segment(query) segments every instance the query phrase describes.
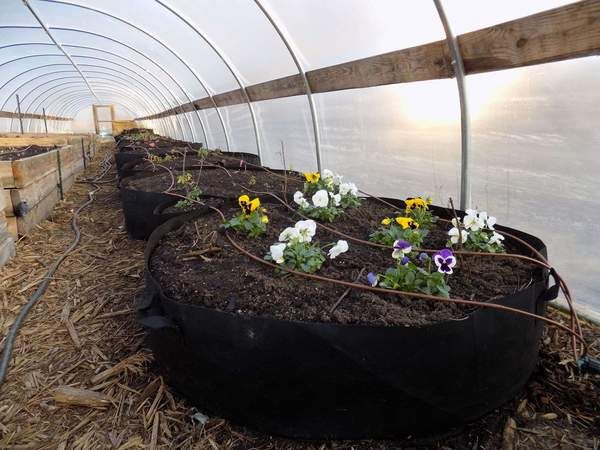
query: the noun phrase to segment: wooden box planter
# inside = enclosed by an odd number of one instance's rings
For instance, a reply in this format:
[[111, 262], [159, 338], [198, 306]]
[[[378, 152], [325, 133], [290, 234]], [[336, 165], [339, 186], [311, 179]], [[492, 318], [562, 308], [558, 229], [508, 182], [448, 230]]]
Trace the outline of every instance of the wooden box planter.
[[[8, 230], [13, 237], [26, 234], [37, 224], [46, 218], [61, 197], [61, 188], [63, 193], [67, 192], [72, 186], [75, 180], [75, 176], [84, 170], [84, 155], [81, 149], [81, 137], [76, 145], [67, 145], [45, 153], [22, 159], [11, 161], [0, 161], [0, 181], [4, 187], [0, 194], [3, 205], [3, 211], [6, 216]], [[88, 156], [86, 151], [86, 161]]]

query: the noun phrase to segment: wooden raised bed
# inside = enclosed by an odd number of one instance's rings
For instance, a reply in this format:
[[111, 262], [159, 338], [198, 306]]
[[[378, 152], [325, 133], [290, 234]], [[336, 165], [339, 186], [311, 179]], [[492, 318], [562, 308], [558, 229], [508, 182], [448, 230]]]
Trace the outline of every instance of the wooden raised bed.
[[[0, 207], [4, 216], [8, 231], [14, 238], [26, 234], [37, 224], [46, 218], [61, 197], [61, 192], [66, 193], [74, 183], [76, 175], [84, 170], [84, 152], [87, 163], [94, 155], [94, 138], [90, 135], [68, 135], [66, 136], [53, 136], [54, 142], [61, 140], [72, 144], [37, 155], [12, 161], [0, 161], [0, 185], [4, 188], [0, 190]], [[28, 136], [12, 137], [6, 137], [0, 134], [0, 146], [10, 140], [11, 145], [20, 146], [32, 144], [39, 145], [41, 137], [32, 138]]]

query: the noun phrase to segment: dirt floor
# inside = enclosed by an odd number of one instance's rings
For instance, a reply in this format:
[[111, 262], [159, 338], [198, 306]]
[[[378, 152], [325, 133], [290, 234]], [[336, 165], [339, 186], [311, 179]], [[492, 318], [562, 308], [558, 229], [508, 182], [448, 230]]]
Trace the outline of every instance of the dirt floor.
[[[128, 240], [124, 229], [115, 182], [103, 184], [92, 206], [81, 213], [82, 242], [58, 270], [45, 295], [31, 313], [17, 341], [7, 381], [0, 388], [0, 449], [237, 449], [350, 449], [392, 448], [491, 449], [600, 448], [600, 375], [577, 374], [569, 362], [568, 339], [551, 329], [545, 335], [538, 369], [524, 390], [514, 401], [454, 434], [431, 440], [395, 442], [298, 442], [252, 433], [217, 417], [206, 419], [198, 411], [166, 386], [158, 375], [150, 353], [143, 347], [143, 332], [135, 323], [132, 308], [133, 297], [143, 284], [143, 242]], [[86, 200], [89, 185], [76, 184], [65, 200], [55, 208], [52, 217], [18, 242], [16, 259], [0, 270], [0, 335], [4, 336], [18, 311], [40, 282], [48, 264], [71, 243], [70, 222], [73, 210]], [[98, 407], [73, 406], [56, 401], [57, 393], [64, 385], [96, 391]], [[600, 355], [600, 327], [584, 326], [592, 355]], [[89, 176], [96, 171], [104, 148], [88, 172]], [[562, 313], [552, 312], [552, 317], [566, 319]], [[114, 170], [107, 179], [115, 180]]]

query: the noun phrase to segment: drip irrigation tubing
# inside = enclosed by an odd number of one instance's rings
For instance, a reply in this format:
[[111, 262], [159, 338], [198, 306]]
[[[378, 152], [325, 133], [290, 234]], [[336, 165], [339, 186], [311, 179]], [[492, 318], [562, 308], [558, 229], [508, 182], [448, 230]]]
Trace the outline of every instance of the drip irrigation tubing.
[[53, 278], [54, 274], [62, 263], [78, 246], [81, 238], [81, 232], [78, 223], [78, 217], [80, 212], [94, 201], [94, 195], [100, 188], [98, 182], [107, 174], [111, 167], [110, 158], [110, 154], [100, 163], [102, 169], [99, 175], [92, 179], [83, 179], [82, 182], [88, 183], [94, 185], [94, 190], [88, 192], [88, 200], [81, 205], [74, 213], [71, 222], [71, 227], [74, 234], [73, 240], [69, 247], [55, 260], [45, 273], [43, 280], [38, 287], [18, 313], [9, 331], [6, 336], [4, 345], [0, 359], [0, 389], [4, 383], [8, 370], [16, 338], [28, 314], [37, 303], [45, 292]]

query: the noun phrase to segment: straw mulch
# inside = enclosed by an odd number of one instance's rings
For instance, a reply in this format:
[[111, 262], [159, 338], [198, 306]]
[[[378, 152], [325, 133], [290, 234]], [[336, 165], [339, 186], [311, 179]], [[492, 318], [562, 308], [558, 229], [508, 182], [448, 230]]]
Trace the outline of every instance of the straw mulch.
[[[0, 449], [82, 449], [195, 448], [199, 449], [294, 448], [536, 448], [599, 448], [600, 424], [600, 380], [598, 376], [576, 374], [566, 362], [568, 358], [567, 340], [552, 331], [546, 333], [540, 367], [525, 390], [516, 400], [456, 434], [437, 440], [414, 442], [296, 442], [252, 433], [217, 417], [208, 420], [170, 390], [157, 374], [150, 352], [143, 345], [143, 331], [135, 324], [132, 303], [143, 282], [143, 242], [127, 240], [114, 182], [103, 185], [92, 206], [81, 213], [80, 224], [83, 234], [81, 244], [59, 269], [46, 293], [29, 316], [19, 336], [6, 382], [0, 389]], [[51, 217], [17, 244], [17, 257], [0, 271], [0, 334], [4, 336], [18, 310], [36, 288], [48, 266], [71, 242], [70, 222], [73, 210], [86, 199], [90, 185], [76, 184], [64, 201], [57, 205]], [[600, 328], [585, 326], [594, 354], [600, 353]], [[111, 146], [101, 150], [87, 175], [95, 173], [98, 163]], [[114, 171], [106, 179], [114, 179]], [[76, 406], [81, 401], [88, 406]]]

